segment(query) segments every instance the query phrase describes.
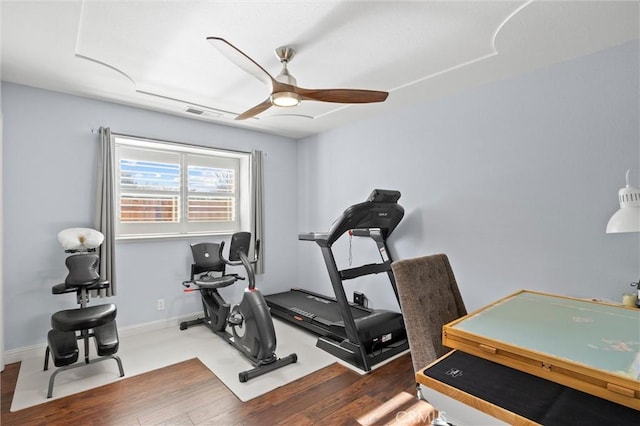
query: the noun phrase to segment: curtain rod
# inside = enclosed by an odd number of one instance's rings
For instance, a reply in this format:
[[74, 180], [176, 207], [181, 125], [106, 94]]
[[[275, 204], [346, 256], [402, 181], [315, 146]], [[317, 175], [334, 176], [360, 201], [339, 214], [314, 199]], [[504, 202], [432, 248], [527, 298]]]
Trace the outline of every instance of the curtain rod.
[[[251, 152], [249, 151], [236, 150], [227, 148], [220, 148], [190, 143], [173, 141], [161, 139], [147, 137], [129, 134], [114, 132], [112, 130], [111, 134], [114, 136], [118, 136], [132, 138], [150, 142], [159, 142], [168, 144], [185, 146], [197, 148], [208, 149], [215, 149], [244, 154], [251, 154]], [[91, 128], [91, 133], [96, 133], [97, 135], [102, 127], [95, 129]]]

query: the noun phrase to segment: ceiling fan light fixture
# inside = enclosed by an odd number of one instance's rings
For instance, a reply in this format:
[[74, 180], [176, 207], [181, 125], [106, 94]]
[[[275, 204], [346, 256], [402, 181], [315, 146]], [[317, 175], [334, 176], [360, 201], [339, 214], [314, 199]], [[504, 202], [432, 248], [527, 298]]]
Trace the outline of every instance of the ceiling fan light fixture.
[[290, 107], [297, 106], [301, 101], [301, 97], [297, 93], [291, 92], [279, 92], [271, 94], [270, 98], [273, 105], [281, 107]]

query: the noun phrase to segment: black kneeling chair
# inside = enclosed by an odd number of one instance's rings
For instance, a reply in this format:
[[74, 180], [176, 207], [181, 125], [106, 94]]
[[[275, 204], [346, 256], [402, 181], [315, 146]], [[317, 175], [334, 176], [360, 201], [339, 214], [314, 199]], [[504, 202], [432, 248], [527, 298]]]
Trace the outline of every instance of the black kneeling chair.
[[[54, 313], [51, 318], [52, 329], [48, 332], [48, 344], [45, 355], [44, 370], [48, 370], [49, 358], [50, 354], [55, 366], [59, 368], [50, 376], [47, 398], [52, 397], [55, 378], [60, 372], [109, 359], [117, 361], [120, 377], [125, 376], [120, 358], [114, 354], [118, 351], [119, 342], [115, 319], [117, 311], [115, 304], [105, 304], [87, 307], [89, 300], [89, 291], [109, 288], [109, 282], [101, 280], [97, 272], [99, 257], [93, 253], [79, 253], [67, 257], [66, 263], [69, 273], [64, 283], [53, 286], [52, 294], [63, 294], [75, 291], [80, 308], [64, 310]], [[98, 357], [90, 360], [89, 353], [89, 340], [92, 336], [95, 341]], [[84, 363], [77, 363], [79, 356], [78, 340], [82, 340], [84, 344]]]
[[[289, 364], [297, 363], [297, 355], [293, 353], [283, 358], [278, 358], [275, 352], [276, 346], [276, 335], [270, 311], [263, 296], [255, 286], [255, 277], [253, 266], [257, 261], [257, 254], [259, 250], [259, 241], [256, 245], [256, 254], [253, 260], [249, 260], [247, 256], [252, 235], [247, 232], [238, 232], [232, 235], [228, 259], [223, 258], [224, 241], [220, 243], [200, 243], [191, 245], [194, 262], [191, 267], [191, 279], [183, 282], [186, 292], [199, 291], [201, 296], [204, 316], [193, 320], [180, 323], [180, 329], [184, 330], [193, 325], [201, 324], [207, 326], [217, 335], [233, 346], [249, 360], [255, 368], [239, 373], [239, 382], [246, 382], [251, 379]], [[229, 286], [245, 278], [238, 275], [226, 273], [226, 265], [243, 266], [247, 274], [248, 286], [240, 303], [232, 307], [221, 296], [217, 289]], [[226, 329], [227, 325], [231, 330], [230, 334]]]

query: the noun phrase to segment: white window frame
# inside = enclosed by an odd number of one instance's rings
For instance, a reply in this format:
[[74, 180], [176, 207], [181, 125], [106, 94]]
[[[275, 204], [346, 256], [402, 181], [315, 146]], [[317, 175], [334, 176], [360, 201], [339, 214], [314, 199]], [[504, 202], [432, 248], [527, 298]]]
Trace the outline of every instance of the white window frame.
[[[251, 186], [251, 153], [197, 146], [114, 134], [115, 157], [114, 172], [115, 227], [117, 240], [217, 235], [228, 235], [236, 232], [249, 230], [252, 207]], [[143, 161], [167, 162], [176, 161], [180, 166], [180, 187], [175, 193], [179, 198], [180, 209], [178, 222], [122, 223], [120, 219], [121, 195], [125, 190], [121, 189], [120, 174], [121, 158]], [[201, 222], [197, 221], [191, 222], [187, 220], [188, 196], [188, 165], [223, 168], [234, 170], [235, 180], [232, 193], [224, 193], [234, 198], [234, 220], [230, 221]], [[163, 193], [169, 194], [169, 190]]]

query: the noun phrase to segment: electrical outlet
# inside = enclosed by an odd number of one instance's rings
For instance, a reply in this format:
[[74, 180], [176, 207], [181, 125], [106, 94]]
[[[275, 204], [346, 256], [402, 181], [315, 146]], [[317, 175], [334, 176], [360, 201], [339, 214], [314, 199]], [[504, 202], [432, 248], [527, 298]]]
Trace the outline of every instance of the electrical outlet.
[[157, 310], [164, 310], [165, 308], [165, 300], [161, 298], [157, 300]]

